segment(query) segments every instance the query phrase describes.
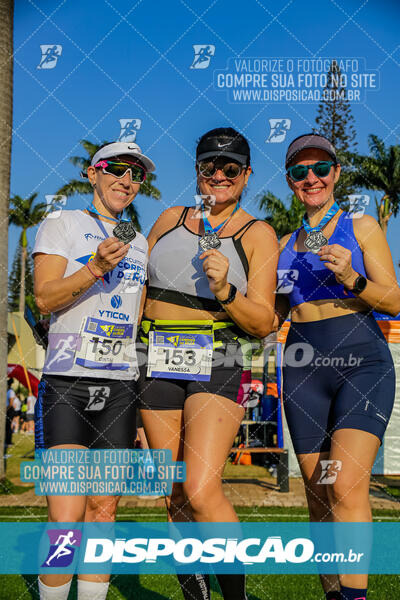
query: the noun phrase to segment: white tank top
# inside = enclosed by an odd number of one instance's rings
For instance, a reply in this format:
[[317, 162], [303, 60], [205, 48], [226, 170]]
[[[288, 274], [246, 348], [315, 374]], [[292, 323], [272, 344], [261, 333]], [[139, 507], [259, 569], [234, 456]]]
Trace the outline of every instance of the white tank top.
[[[48, 346], [43, 373], [82, 377], [92, 377], [125, 380], [137, 379], [138, 373], [135, 345], [137, 322], [141, 294], [146, 277], [148, 244], [144, 236], [138, 232], [126, 257], [110, 272], [106, 274], [103, 281], [99, 279], [71, 305], [51, 315]], [[63, 210], [47, 217], [39, 228], [32, 254], [43, 253], [63, 256], [68, 261], [64, 277], [69, 277], [94, 257], [97, 247], [106, 237], [110, 237], [115, 224], [102, 221], [80, 210]]]

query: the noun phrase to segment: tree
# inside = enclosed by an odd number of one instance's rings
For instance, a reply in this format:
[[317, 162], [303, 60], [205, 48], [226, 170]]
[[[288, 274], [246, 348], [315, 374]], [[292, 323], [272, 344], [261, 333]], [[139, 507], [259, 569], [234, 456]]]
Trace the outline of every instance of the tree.
[[342, 208], [347, 208], [349, 202], [348, 195], [356, 193], [356, 187], [352, 176], [347, 153], [354, 150], [356, 146], [354, 121], [349, 100], [347, 99], [346, 82], [346, 76], [342, 75], [337, 61], [333, 60], [327, 74], [327, 82], [323, 92], [324, 100], [318, 105], [316, 120], [317, 132], [328, 138], [335, 147], [338, 160], [342, 167], [340, 179], [335, 187], [335, 198]]
[[[8, 208], [10, 184], [11, 151], [12, 129], [13, 85], [13, 18], [14, 4], [13, 0], [0, 0], [0, 87], [1, 91], [0, 104], [0, 143], [2, 159], [0, 163], [0, 221], [2, 225], [2, 234], [0, 238], [0, 289], [7, 290], [8, 258]], [[0, 305], [0, 333], [1, 347], [0, 382], [0, 396], [2, 400], [0, 406], [0, 482], [4, 480], [5, 475], [4, 460], [4, 450], [6, 414], [5, 407], [7, 372], [7, 303], [3, 301]]]
[[[19, 310], [21, 278], [21, 262], [22, 246], [18, 245], [16, 249], [9, 278], [8, 293], [8, 306], [10, 311], [14, 312]], [[37, 319], [41, 318], [40, 313], [36, 306], [34, 298], [33, 260], [31, 255], [31, 251], [28, 244], [27, 251], [25, 277], [25, 301]]]
[[289, 195], [290, 203], [289, 208], [286, 208], [285, 204], [272, 193], [268, 191], [268, 192], [259, 198], [259, 209], [265, 211], [265, 221], [269, 223], [274, 229], [278, 237], [281, 238], [285, 235], [292, 232], [302, 225], [302, 218], [305, 211], [304, 206], [293, 193], [290, 197]]
[[19, 311], [24, 312], [25, 304], [25, 276], [27, 256], [27, 230], [31, 227], [36, 226], [44, 217], [46, 210], [46, 203], [40, 203], [33, 205], [38, 193], [34, 193], [29, 197], [25, 199], [15, 194], [10, 200], [9, 217], [9, 223], [22, 228], [20, 239], [21, 253], [20, 287], [19, 304]]
[[[75, 194], [80, 194], [84, 195], [93, 194], [93, 188], [87, 179], [73, 179], [58, 190], [57, 194], [69, 197]], [[81, 144], [88, 156], [74, 156], [70, 158], [71, 163], [79, 168], [79, 170], [85, 172], [93, 156], [101, 147], [110, 142], [104, 142], [101, 144], [97, 145], [87, 140], [81, 140]], [[152, 173], [148, 173], [145, 181], [140, 187], [139, 194], [156, 199], [160, 199], [161, 195], [160, 191], [153, 185], [157, 177]], [[126, 210], [127, 215], [131, 218], [137, 230], [141, 231], [138, 212], [134, 203], [131, 203]]]
[[368, 143], [370, 154], [363, 156], [353, 153], [348, 154], [354, 170], [352, 175], [355, 185], [365, 189], [383, 192], [383, 196], [379, 200], [375, 199], [378, 221], [385, 235], [387, 234], [387, 229], [390, 217], [397, 215], [400, 207], [400, 145], [385, 147], [384, 141], [377, 136], [371, 134], [368, 138]]

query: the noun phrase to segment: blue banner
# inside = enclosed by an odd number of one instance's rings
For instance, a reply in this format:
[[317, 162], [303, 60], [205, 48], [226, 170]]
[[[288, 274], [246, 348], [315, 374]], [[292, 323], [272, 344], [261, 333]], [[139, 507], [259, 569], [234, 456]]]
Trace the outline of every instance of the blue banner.
[[400, 538], [400, 523], [223, 523], [134, 523], [130, 522], [104, 523], [15, 523], [0, 523], [0, 538], [7, 541], [0, 550], [1, 572], [6, 574], [63, 573], [187, 573], [202, 572], [207, 573], [290, 574], [321, 573], [376, 573], [395, 574], [400, 572], [400, 551], [393, 541]]

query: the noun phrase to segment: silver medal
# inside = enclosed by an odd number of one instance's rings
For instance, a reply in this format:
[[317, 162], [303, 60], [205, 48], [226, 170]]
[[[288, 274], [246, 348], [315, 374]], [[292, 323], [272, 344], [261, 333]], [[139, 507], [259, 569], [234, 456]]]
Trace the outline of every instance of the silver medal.
[[116, 237], [122, 242], [126, 244], [132, 241], [136, 236], [136, 232], [133, 225], [132, 221], [120, 221], [113, 230], [113, 235]]
[[325, 245], [328, 243], [328, 240], [321, 231], [312, 231], [308, 233], [304, 242], [305, 247], [311, 252], [315, 254]]
[[215, 232], [210, 232], [212, 233], [207, 233], [202, 236], [199, 241], [199, 244], [203, 251], [205, 251], [211, 249], [216, 249], [220, 247], [221, 246], [221, 242], [218, 236]]

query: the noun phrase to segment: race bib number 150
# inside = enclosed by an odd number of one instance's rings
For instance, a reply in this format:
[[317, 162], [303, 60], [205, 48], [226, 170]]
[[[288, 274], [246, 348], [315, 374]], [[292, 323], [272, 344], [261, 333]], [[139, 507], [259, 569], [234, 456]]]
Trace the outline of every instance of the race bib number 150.
[[127, 346], [132, 342], [133, 324], [120, 324], [107, 322], [100, 319], [90, 317], [83, 320], [80, 336], [82, 340], [81, 347], [77, 353], [75, 358], [76, 364], [85, 367], [106, 370], [125, 370], [129, 368], [128, 358], [126, 355]]

